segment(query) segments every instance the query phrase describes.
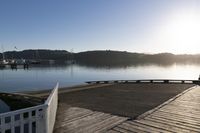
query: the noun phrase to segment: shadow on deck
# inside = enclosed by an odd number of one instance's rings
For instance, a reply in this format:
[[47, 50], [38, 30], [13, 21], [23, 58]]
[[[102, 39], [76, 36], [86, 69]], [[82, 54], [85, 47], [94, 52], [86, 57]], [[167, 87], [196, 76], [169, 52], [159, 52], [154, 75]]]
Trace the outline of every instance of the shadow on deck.
[[[55, 133], [63, 133], [67, 132], [76, 133], [80, 132], [81, 133], [106, 132], [117, 132], [115, 133], [124, 132], [160, 132], [158, 131], [168, 132], [191, 131], [195, 131], [199, 130], [197, 120], [200, 120], [200, 119], [196, 118], [197, 114], [200, 113], [198, 101], [199, 101], [200, 89], [194, 88], [186, 90], [195, 84], [150, 84], [117, 84], [95, 88], [97, 87], [93, 88], [69, 92], [60, 94], [59, 97], [60, 102], [58, 110], [56, 124], [54, 130]], [[187, 123], [185, 124], [183, 120], [188, 120], [189, 121], [193, 121], [193, 123]], [[145, 115], [139, 119], [135, 119], [145, 112]], [[174, 125], [178, 121], [179, 122], [173, 129], [169, 128]], [[194, 113], [190, 118], [189, 114], [190, 111]], [[173, 99], [164, 104], [161, 104], [172, 98]], [[173, 98], [180, 93], [179, 97]], [[187, 92], [183, 94], [182, 92], [187, 90]], [[191, 126], [196, 127], [192, 130]], [[146, 113], [149, 109], [151, 112]], [[176, 118], [181, 118], [179, 119], [176, 122]], [[191, 100], [196, 101], [191, 103]], [[158, 106], [160, 108], [154, 108]]]

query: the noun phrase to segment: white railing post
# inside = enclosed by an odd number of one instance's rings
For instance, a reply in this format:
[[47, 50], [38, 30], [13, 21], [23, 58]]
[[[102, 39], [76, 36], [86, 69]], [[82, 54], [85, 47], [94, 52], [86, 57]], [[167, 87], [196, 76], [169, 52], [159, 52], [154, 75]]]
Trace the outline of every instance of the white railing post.
[[58, 103], [58, 87], [59, 85], [58, 82], [56, 86], [46, 101], [45, 104], [49, 106], [48, 107], [46, 111], [46, 121], [47, 133], [52, 133], [53, 131], [56, 118], [56, 115]]
[[54, 126], [56, 118], [56, 115], [58, 103], [58, 84], [57, 84], [44, 104], [36, 106], [18, 110], [0, 114], [0, 133], [10, 132], [11, 133], [16, 133], [17, 131], [20, 133], [53, 133]]

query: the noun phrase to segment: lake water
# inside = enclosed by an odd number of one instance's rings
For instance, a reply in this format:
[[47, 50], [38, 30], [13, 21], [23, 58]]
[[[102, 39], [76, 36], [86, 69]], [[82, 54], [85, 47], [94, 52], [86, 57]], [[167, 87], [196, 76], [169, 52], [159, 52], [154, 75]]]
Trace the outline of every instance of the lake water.
[[123, 67], [114, 68], [106, 67], [89, 67], [76, 65], [56, 66], [39, 66], [31, 67], [27, 70], [22, 69], [12, 70], [9, 68], [7, 68], [0, 70], [0, 91], [7, 92], [29, 91], [36, 90], [49, 89], [54, 87], [57, 81], [59, 82], [61, 87], [77, 85], [78, 84], [83, 84], [87, 81], [96, 80], [123, 80], [146, 79], [197, 79], [200, 73], [200, 65], [182, 64], [174, 64], [170, 65], [142, 65]]

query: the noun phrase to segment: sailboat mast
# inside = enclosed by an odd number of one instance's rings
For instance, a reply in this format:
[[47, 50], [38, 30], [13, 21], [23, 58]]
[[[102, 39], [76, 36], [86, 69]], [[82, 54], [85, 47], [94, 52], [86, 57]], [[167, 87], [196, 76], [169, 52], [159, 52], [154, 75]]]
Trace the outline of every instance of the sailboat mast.
[[3, 45], [1, 45], [2, 49], [2, 55], [4, 61], [5, 59], [4, 50]]

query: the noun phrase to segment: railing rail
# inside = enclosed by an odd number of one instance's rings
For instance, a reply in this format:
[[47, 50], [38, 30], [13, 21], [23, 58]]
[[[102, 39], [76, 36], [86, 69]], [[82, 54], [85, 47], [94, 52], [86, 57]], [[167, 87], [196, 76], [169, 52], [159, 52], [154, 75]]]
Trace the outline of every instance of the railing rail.
[[58, 103], [58, 83], [55, 88], [57, 89], [54, 89], [48, 98], [45, 103], [48, 107], [46, 111], [46, 118], [47, 122], [46, 120], [47, 133], [52, 133], [53, 131], [56, 118], [56, 115]]
[[55, 121], [56, 113], [58, 102], [58, 84], [57, 84], [44, 104], [36, 106], [18, 110], [0, 114], [0, 133], [52, 133]]
[[200, 84], [200, 80], [185, 80], [169, 79], [146, 79], [142, 80], [115, 80], [99, 81], [88, 81], [85, 83], [92, 84], [107, 84], [112, 83], [110, 84], [115, 83], [173, 83], [188, 84]]

